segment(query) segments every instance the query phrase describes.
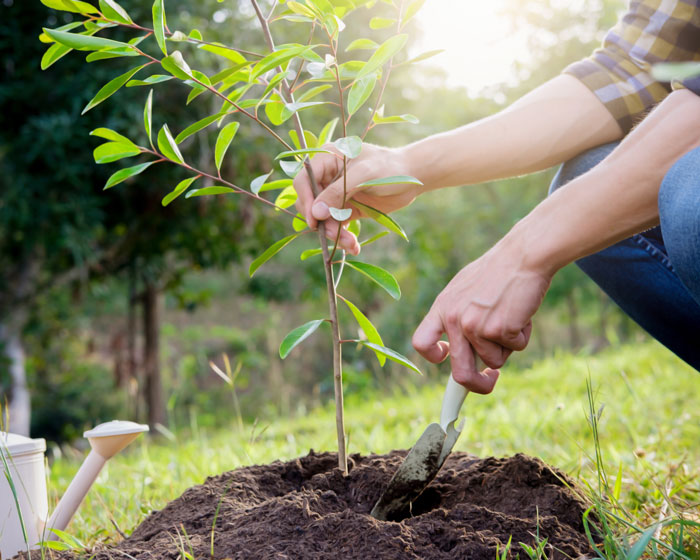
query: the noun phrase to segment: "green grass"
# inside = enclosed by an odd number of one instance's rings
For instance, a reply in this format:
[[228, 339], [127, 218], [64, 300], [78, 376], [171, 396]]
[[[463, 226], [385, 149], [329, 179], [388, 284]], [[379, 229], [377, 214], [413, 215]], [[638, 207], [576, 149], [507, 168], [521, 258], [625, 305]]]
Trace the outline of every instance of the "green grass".
[[[613, 503], [619, 498], [617, 506], [607, 506], [625, 522], [611, 524], [620, 539], [628, 527], [632, 545], [640, 535], [624, 523], [643, 529], [660, 520], [672, 517], [700, 522], [700, 409], [698, 402], [700, 375], [654, 342], [610, 349], [594, 356], [559, 354], [523, 370], [505, 369], [494, 394], [487, 396], [469, 395], [462, 410], [467, 426], [455, 449], [481, 455], [506, 455], [521, 452], [536, 456], [580, 479], [596, 492], [601, 482]], [[93, 543], [117, 538], [120, 531], [126, 535], [153, 509], [159, 509], [190, 486], [203, 482], [206, 477], [244, 465], [291, 458], [309, 451], [334, 449], [334, 414], [330, 406], [292, 420], [285, 418], [240, 429], [231, 410], [230, 430], [202, 431], [195, 425], [177, 430], [172, 440], [150, 441], [144, 438], [108, 465], [68, 530], [84, 542]], [[417, 387], [410, 371], [392, 396], [352, 396], [346, 400], [347, 427], [351, 452], [370, 453], [410, 447], [428, 423], [438, 418], [443, 388], [438, 383]], [[661, 531], [660, 540], [683, 540], [687, 557], [700, 558], [700, 533], [692, 525], [675, 523]], [[49, 484], [55, 502], [79, 466], [77, 458], [62, 458], [52, 465]], [[591, 379], [599, 449], [597, 456], [595, 431], [591, 429], [587, 379]]]

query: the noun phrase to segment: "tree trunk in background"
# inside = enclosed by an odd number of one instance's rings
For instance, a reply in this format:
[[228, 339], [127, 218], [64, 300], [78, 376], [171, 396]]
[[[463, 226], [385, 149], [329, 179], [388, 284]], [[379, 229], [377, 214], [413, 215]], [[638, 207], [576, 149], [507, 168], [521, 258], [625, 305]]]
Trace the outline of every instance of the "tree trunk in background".
[[146, 281], [143, 297], [144, 345], [144, 371], [146, 403], [148, 422], [152, 429], [157, 424], [166, 425], [166, 414], [164, 403], [159, 357], [159, 295], [157, 287], [151, 281]]
[[581, 344], [581, 339], [578, 324], [578, 310], [575, 298], [575, 294], [573, 291], [569, 291], [566, 296], [566, 301], [569, 313], [569, 326], [570, 344], [573, 349], [579, 348]]
[[142, 384], [138, 369], [136, 350], [137, 323], [136, 310], [137, 304], [135, 267], [132, 264], [129, 271], [129, 280], [127, 310], [127, 373], [128, 377], [127, 388], [127, 392], [132, 408], [133, 418], [139, 421], [141, 420]]
[[9, 403], [9, 425], [4, 425], [5, 418], [2, 419], [4, 430], [23, 435], [29, 437], [31, 414], [31, 401], [26, 379], [25, 356], [21, 338], [21, 328], [16, 323], [0, 325], [0, 344], [4, 350], [5, 357], [8, 361], [9, 373], [12, 382]]

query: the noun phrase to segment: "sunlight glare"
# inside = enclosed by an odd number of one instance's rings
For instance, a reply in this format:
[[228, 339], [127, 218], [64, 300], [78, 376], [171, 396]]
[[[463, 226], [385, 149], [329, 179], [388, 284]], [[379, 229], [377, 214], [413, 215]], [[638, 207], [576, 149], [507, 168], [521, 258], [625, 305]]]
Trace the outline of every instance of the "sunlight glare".
[[428, 0], [417, 16], [423, 33], [412, 53], [417, 54], [430, 50], [441, 49], [446, 51], [432, 58], [429, 62], [446, 70], [448, 86], [464, 86], [470, 94], [476, 94], [486, 87], [513, 80], [515, 72], [513, 68], [515, 61], [522, 58], [526, 44], [525, 37], [514, 32], [507, 17], [503, 15], [506, 0], [489, 0], [483, 3], [472, 0]]

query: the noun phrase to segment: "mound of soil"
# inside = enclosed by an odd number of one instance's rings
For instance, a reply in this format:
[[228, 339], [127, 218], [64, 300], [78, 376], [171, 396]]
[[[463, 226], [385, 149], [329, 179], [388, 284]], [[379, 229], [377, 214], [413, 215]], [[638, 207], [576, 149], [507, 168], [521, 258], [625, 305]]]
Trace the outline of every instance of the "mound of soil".
[[547, 541], [547, 558], [577, 558], [591, 551], [581, 522], [586, 506], [569, 487], [576, 487], [572, 480], [536, 459], [520, 454], [512, 457], [479, 459], [463, 453], [453, 453], [432, 485], [417, 500], [406, 518], [397, 522], [379, 522], [368, 513], [407, 452], [398, 450], [387, 455], [352, 456], [350, 476], [344, 478], [337, 469], [336, 454], [310, 452], [307, 456], [291, 461], [242, 468], [206, 480], [202, 485], [191, 488], [160, 511], [154, 512], [125, 540], [113, 549], [100, 550], [94, 558], [180, 559], [182, 548], [197, 559], [209, 558], [213, 532], [215, 558], [250, 559], [473, 559], [495, 560], [497, 549], [502, 550], [512, 537], [512, 551], [526, 557], [518, 543], [534, 545], [536, 532]]

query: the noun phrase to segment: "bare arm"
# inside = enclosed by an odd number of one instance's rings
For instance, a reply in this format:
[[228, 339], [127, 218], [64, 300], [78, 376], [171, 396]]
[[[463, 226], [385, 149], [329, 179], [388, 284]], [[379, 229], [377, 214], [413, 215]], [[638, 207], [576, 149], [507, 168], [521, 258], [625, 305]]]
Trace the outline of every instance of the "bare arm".
[[[337, 179], [341, 163], [335, 155], [321, 154], [312, 159], [312, 166], [323, 190], [318, 199], [314, 200], [306, 171], [302, 171], [293, 182], [299, 196], [298, 209], [315, 228], [318, 220], [326, 220], [328, 237], [335, 237], [338, 225], [330, 216], [328, 207], [341, 207], [352, 198], [388, 213], [407, 205], [424, 192], [444, 187], [477, 183], [541, 170], [566, 160], [588, 148], [621, 138], [622, 132], [614, 118], [588, 88], [571, 76], [561, 75], [534, 90], [500, 113], [445, 133], [434, 135], [402, 148], [393, 149], [366, 144], [360, 156], [349, 163], [345, 196], [343, 181]], [[397, 185], [359, 190], [355, 187], [364, 181], [393, 175], [413, 175], [425, 184], [421, 187], [410, 185]], [[352, 252], [359, 252], [359, 246], [351, 233], [343, 232], [339, 245]], [[355, 212], [353, 218], [362, 215]]]
[[700, 145], [700, 97], [687, 90], [680, 90], [671, 94], [600, 164], [586, 174], [571, 182], [535, 208], [509, 235], [527, 237], [539, 250], [531, 258], [552, 273], [568, 263], [606, 247], [631, 235], [658, 224], [659, 220], [657, 199], [661, 182], [672, 165], [684, 154]]
[[622, 132], [614, 118], [588, 88], [571, 75], [560, 75], [534, 90], [500, 113], [448, 132], [432, 136], [405, 147], [401, 150], [413, 174], [424, 182], [427, 190], [453, 186], [478, 183], [542, 170], [567, 160], [587, 149], [621, 138]]
[[[669, 95], [603, 162], [587, 173], [572, 181], [540, 204], [487, 253], [460, 271], [440, 294], [414, 335], [414, 347], [430, 361], [438, 362], [451, 354], [454, 378], [476, 391], [489, 393], [498, 376], [491, 370], [477, 372], [471, 352], [472, 346], [489, 367], [502, 367], [511, 351], [524, 349], [529, 339], [532, 318], [542, 301], [554, 273], [568, 263], [599, 250], [658, 223], [658, 193], [663, 178], [673, 164], [684, 154], [700, 145], [700, 98], [686, 89]], [[449, 344], [439, 340], [444, 332], [448, 335]]]

